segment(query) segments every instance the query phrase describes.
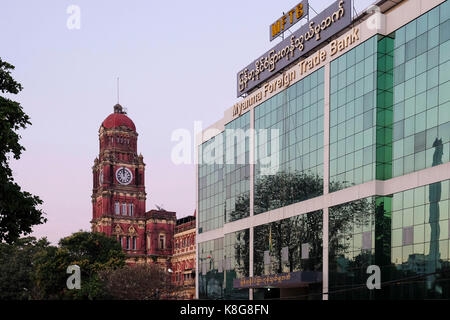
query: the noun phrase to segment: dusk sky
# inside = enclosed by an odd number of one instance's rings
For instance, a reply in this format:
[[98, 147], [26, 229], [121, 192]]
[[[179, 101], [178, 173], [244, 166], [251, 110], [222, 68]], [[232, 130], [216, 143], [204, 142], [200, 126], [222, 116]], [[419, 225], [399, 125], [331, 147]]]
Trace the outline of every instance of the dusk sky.
[[[116, 79], [120, 76], [120, 104], [128, 110], [128, 115], [135, 123], [139, 134], [137, 151], [143, 154], [146, 167], [147, 210], [154, 209], [156, 204], [176, 213], [178, 218], [193, 214], [195, 207], [195, 165], [174, 165], [171, 160], [171, 152], [176, 143], [171, 141], [172, 131], [181, 128], [193, 131], [194, 121], [202, 121], [203, 129], [222, 118], [224, 111], [236, 102], [236, 73], [281, 40], [269, 41], [269, 25], [300, 1], [296, 0], [276, 1], [258, 0], [236, 1], [112, 1], [50, 0], [34, 1], [0, 0], [0, 34], [2, 41], [0, 58], [16, 66], [12, 76], [24, 86], [23, 92], [12, 98], [20, 102], [25, 111], [31, 118], [32, 126], [21, 132], [23, 145], [27, 148], [20, 160], [11, 162], [16, 181], [27, 191], [39, 196], [44, 202], [42, 207], [49, 222], [34, 228], [36, 237], [46, 236], [53, 243], [77, 230], [90, 230], [93, 161], [98, 154], [98, 131], [102, 122], [113, 110], [113, 105], [117, 103]], [[71, 5], [80, 6], [81, 29], [69, 29], [66, 24], [69, 16], [66, 9]], [[335, 0], [310, 0], [310, 5], [319, 13]], [[368, 7], [375, 0], [357, 0], [353, 2], [358, 13]]]

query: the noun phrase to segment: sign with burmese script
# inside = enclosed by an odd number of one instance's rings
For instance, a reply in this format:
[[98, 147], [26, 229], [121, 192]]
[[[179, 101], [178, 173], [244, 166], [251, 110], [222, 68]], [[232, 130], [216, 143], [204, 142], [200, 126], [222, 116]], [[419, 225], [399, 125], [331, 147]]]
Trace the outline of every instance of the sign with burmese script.
[[270, 41], [272, 41], [299, 21], [308, 15], [309, 6], [307, 0], [304, 0], [293, 8], [272, 24], [271, 24], [269, 32], [270, 36]]
[[328, 59], [333, 57], [356, 45], [360, 40], [360, 31], [359, 27], [354, 27], [340, 37], [332, 41], [325, 47], [317, 50], [306, 58], [301, 60], [297, 63], [285, 70], [280, 75], [276, 76], [265, 82], [261, 86], [246, 97], [238, 101], [232, 108], [232, 114], [233, 118], [239, 117], [244, 113], [275, 95], [284, 90], [302, 78], [307, 73], [313, 72], [324, 65]]
[[298, 287], [306, 284], [313, 283], [317, 283], [322, 282], [322, 272], [308, 271], [298, 271], [294, 272], [266, 275], [233, 279], [233, 288], [239, 289], [248, 288], [280, 287]]
[[352, 21], [351, 12], [351, 0], [338, 0], [311, 20], [309, 23], [293, 33], [290, 37], [284, 40], [238, 73], [237, 76], [237, 98], [247, 93], [271, 77], [275, 75], [282, 69], [293, 63], [313, 49], [350, 25]]

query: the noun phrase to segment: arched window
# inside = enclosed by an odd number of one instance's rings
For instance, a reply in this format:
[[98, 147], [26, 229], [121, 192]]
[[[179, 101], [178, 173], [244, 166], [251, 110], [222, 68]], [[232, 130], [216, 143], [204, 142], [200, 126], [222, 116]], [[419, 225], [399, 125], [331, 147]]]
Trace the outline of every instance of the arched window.
[[115, 214], [119, 215], [120, 213], [120, 206], [119, 202], [115, 202]]

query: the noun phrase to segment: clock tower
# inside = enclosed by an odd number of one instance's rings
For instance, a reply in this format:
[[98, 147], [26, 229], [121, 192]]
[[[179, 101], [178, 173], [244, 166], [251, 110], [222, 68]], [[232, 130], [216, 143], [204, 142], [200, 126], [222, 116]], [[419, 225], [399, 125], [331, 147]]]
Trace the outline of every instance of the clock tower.
[[124, 248], [132, 249], [137, 254], [143, 254], [145, 249], [143, 243], [145, 242], [143, 236], [139, 237], [139, 229], [143, 227], [139, 220], [145, 217], [145, 204], [146, 196], [144, 180], [144, 174], [145, 166], [142, 155], [137, 155], [137, 142], [138, 134], [132, 120], [128, 117], [120, 104], [116, 104], [112, 113], [102, 123], [99, 130], [99, 156], [95, 159], [93, 169], [93, 192], [92, 197], [93, 211], [92, 230], [99, 232], [103, 232], [111, 236], [116, 236]]
[[127, 115], [120, 104], [116, 104], [113, 112], [102, 123], [99, 130], [99, 155], [95, 160], [92, 168], [93, 178], [93, 191], [92, 195], [93, 217], [91, 222], [92, 232], [102, 232], [118, 240], [126, 254], [128, 263], [157, 263], [169, 267], [171, 257], [173, 253], [173, 239], [176, 222], [176, 213], [163, 210], [151, 210], [147, 212], [145, 207], [146, 197], [144, 176], [145, 168], [142, 155], [137, 154], [137, 142], [138, 134], [134, 123]]

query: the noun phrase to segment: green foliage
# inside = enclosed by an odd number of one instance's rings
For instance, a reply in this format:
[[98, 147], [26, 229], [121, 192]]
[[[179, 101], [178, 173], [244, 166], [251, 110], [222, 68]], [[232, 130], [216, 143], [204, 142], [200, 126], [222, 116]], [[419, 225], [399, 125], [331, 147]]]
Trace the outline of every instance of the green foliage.
[[34, 269], [34, 260], [35, 256], [47, 248], [49, 244], [46, 238], [37, 240], [33, 237], [20, 239], [11, 245], [0, 243], [0, 300], [20, 300], [29, 299], [32, 297], [34, 289], [33, 277]]
[[[11, 154], [15, 159], [19, 159], [21, 154], [25, 149], [19, 142], [21, 136], [16, 132], [21, 129], [25, 129], [27, 125], [31, 125], [29, 116], [25, 114], [20, 104], [17, 102], [4, 97], [0, 95], [0, 241], [5, 241], [11, 243], [18, 239], [21, 234], [30, 234], [32, 230], [31, 226], [45, 223], [47, 220], [43, 216], [43, 212], [35, 207], [43, 203], [40, 198], [22, 190], [13, 180], [12, 172], [9, 165], [9, 161]], [[22, 90], [22, 86], [11, 77], [11, 70], [15, 67], [0, 58], [0, 92], [10, 94], [17, 94]]]
[[68, 252], [66, 250], [62, 250], [56, 247], [51, 246], [44, 250], [38, 253], [35, 258], [35, 267], [33, 275], [33, 279], [36, 287], [34, 299], [57, 299], [63, 296], [65, 291], [67, 278], [66, 271], [67, 267], [70, 265]]
[[[126, 257], [122, 250], [120, 245], [116, 240], [101, 233], [78, 232], [60, 240], [58, 248], [50, 247], [45, 251], [41, 252], [36, 259], [35, 281], [38, 291], [37, 299], [101, 299], [105, 297], [104, 286], [98, 275], [99, 271], [120, 268], [124, 266]], [[68, 265], [79, 265], [81, 272], [81, 290], [68, 290], [66, 286], [66, 282], [69, 275], [66, 272]]]
[[100, 278], [98, 274], [94, 274], [89, 278], [85, 279], [82, 283], [80, 290], [66, 290], [64, 295], [64, 299], [79, 300], [98, 300], [109, 299], [111, 298], [106, 289], [104, 281]]
[[126, 257], [119, 243], [114, 239], [106, 236], [102, 233], [81, 232], [77, 232], [68, 237], [61, 239], [59, 245], [62, 250], [67, 250], [73, 263], [79, 265], [83, 272], [90, 276], [100, 270], [120, 267], [124, 266]]
[[[51, 246], [45, 237], [38, 241], [34, 238], [22, 238], [12, 244], [0, 243], [0, 300], [47, 299], [102, 299], [107, 298], [104, 281], [99, 278], [99, 272], [121, 268], [125, 265], [125, 255], [117, 241], [101, 233], [77, 232], [68, 237], [61, 239], [59, 247]], [[76, 264], [81, 268], [81, 290], [68, 290], [66, 284], [67, 279], [70, 275], [66, 273], [67, 267]]]

